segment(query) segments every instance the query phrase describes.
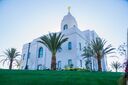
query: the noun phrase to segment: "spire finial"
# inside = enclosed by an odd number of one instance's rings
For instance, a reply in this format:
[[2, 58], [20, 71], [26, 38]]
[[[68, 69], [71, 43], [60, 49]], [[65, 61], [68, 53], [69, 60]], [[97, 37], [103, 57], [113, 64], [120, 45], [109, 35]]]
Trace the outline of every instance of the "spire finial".
[[68, 12], [70, 12], [71, 7], [69, 5], [68, 8]]

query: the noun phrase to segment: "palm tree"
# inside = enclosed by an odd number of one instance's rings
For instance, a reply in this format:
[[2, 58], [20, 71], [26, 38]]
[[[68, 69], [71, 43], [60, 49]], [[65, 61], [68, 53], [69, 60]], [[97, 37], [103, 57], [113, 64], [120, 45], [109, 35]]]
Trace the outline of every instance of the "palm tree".
[[88, 58], [93, 56], [93, 51], [91, 47], [90, 46], [89, 44], [88, 46], [84, 47], [83, 52], [85, 52], [81, 55], [85, 57], [83, 58]]
[[92, 64], [91, 60], [87, 58], [85, 61], [85, 63], [86, 69], [91, 71], [92, 69]]
[[91, 43], [91, 47], [93, 51], [95, 57], [96, 57], [98, 64], [98, 71], [102, 71], [101, 60], [104, 56], [105, 57], [106, 54], [109, 54], [114, 52], [112, 51], [116, 49], [114, 47], [113, 49], [110, 43], [109, 45], [105, 47], [105, 45], [107, 41], [98, 37], [97, 38], [92, 40]]
[[111, 67], [116, 70], [117, 73], [118, 69], [120, 69], [122, 67], [120, 62], [116, 61], [117, 62], [112, 62]]
[[19, 60], [17, 60], [15, 64], [15, 66], [18, 68], [16, 69], [20, 69], [22, 61], [21, 59]]
[[52, 55], [51, 66], [51, 70], [56, 70], [56, 52], [60, 49], [62, 44], [68, 40], [68, 38], [64, 38], [64, 34], [63, 36], [60, 32], [59, 34], [55, 33], [50, 33], [47, 35], [43, 35], [45, 36], [40, 37], [40, 41], [37, 41], [43, 44], [51, 51]]
[[91, 64], [91, 58], [93, 55], [93, 51], [90, 46], [91, 45], [88, 45], [85, 47], [84, 48], [82, 56], [85, 56], [83, 57], [87, 59], [85, 61], [86, 63], [85, 64], [86, 68], [92, 70], [92, 64], [91, 66], [92, 62]]
[[16, 52], [18, 51], [14, 48], [10, 48], [12, 49], [8, 49], [3, 53], [5, 54], [1, 56], [5, 57], [5, 59], [2, 59], [0, 62], [3, 62], [3, 66], [5, 63], [6, 62], [8, 61], [9, 63], [9, 68], [11, 71], [13, 63], [15, 60], [17, 63], [17, 60], [18, 62], [17, 57], [20, 56], [19, 52]]

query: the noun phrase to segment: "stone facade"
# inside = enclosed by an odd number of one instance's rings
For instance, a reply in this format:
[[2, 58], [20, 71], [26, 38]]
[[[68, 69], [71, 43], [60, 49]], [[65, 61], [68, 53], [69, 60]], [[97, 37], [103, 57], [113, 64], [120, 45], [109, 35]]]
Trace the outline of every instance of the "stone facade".
[[[56, 64], [58, 69], [62, 69], [72, 64], [74, 68], [86, 68], [85, 65], [85, 59], [81, 56], [83, 53], [83, 49], [87, 44], [91, 42], [91, 40], [96, 38], [98, 36], [95, 31], [86, 30], [84, 31], [80, 31], [80, 29], [78, 27], [77, 23], [75, 19], [71, 14], [69, 11], [68, 14], [65, 16], [64, 17], [61, 23], [61, 33], [65, 35], [65, 37], [68, 37], [68, 41], [67, 41], [60, 47], [63, 49], [58, 50], [56, 57]], [[31, 70], [42, 69], [50, 69], [51, 65], [51, 52], [42, 44], [38, 42], [36, 42], [40, 39], [39, 38], [35, 39], [31, 42], [24, 45], [22, 51], [22, 58], [23, 60], [21, 68], [24, 69], [26, 68]], [[95, 58], [93, 58], [91, 59], [92, 63], [92, 68], [93, 70], [97, 70], [97, 62]], [[105, 72], [107, 69], [107, 62], [106, 58], [103, 58], [102, 61], [102, 67]]]

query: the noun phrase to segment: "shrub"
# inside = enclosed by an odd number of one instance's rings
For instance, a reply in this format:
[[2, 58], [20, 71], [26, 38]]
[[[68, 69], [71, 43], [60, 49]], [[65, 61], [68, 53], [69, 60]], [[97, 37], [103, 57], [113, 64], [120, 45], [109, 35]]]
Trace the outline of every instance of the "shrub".
[[86, 69], [80, 68], [66, 68], [63, 70], [68, 71], [84, 71], [89, 72], [91, 71]]

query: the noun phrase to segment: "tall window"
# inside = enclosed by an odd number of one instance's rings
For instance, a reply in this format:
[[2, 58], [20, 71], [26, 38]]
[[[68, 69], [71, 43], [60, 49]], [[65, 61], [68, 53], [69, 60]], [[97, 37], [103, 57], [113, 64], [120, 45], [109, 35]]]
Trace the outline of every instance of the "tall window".
[[82, 60], [80, 60], [80, 67], [82, 67]]
[[44, 57], [43, 56], [43, 48], [41, 46], [39, 49], [38, 58]]
[[72, 64], [72, 60], [70, 58], [68, 61], [68, 66], [72, 67], [71, 66]]
[[72, 43], [70, 42], [68, 42], [68, 50], [71, 50], [72, 48]]
[[68, 29], [68, 25], [66, 23], [63, 28], [63, 30], [64, 30]]
[[61, 61], [58, 61], [58, 69], [61, 69]]
[[81, 43], [79, 43], [79, 49], [81, 52]]

